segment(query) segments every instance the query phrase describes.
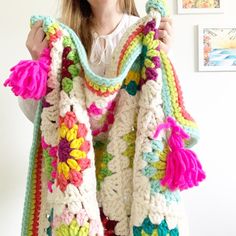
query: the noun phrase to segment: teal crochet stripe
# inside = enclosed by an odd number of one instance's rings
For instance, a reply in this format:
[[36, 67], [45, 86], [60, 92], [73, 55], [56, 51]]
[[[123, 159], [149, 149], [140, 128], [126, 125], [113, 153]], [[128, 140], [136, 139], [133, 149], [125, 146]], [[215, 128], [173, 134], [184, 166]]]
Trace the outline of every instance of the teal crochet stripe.
[[134, 63], [131, 68], [131, 70], [135, 72], [140, 73], [141, 69], [142, 69], [141, 58], [140, 56], [139, 56]]
[[151, 10], [151, 9], [155, 9], [156, 10], [160, 13], [162, 17], [168, 16], [169, 14], [168, 9], [166, 4], [166, 0], [149, 0], [148, 2], [147, 0], [146, 6], [146, 10], [147, 14], [149, 14]]
[[[154, 168], [154, 166], [152, 164], [158, 163], [156, 162], [160, 161], [160, 156], [159, 152], [162, 152], [164, 148], [163, 142], [159, 140], [153, 140], [151, 141], [152, 147], [152, 151], [143, 153], [143, 160], [148, 163], [147, 164], [145, 168], [143, 170], [145, 173], [145, 169], [148, 170], [152, 170], [152, 167], [154, 172], [152, 176], [159, 171], [157, 167]], [[151, 194], [154, 195], [157, 193], [158, 193], [162, 194], [165, 198], [167, 203], [167, 205], [169, 205], [174, 202], [179, 202], [180, 200], [180, 194], [179, 190], [174, 191], [170, 191], [169, 189], [162, 186], [161, 187], [160, 181], [159, 179], [151, 178], [150, 180]], [[150, 177], [146, 175], [146, 173], [143, 174], [148, 177]]]
[[32, 187], [33, 173], [35, 165], [35, 160], [34, 160], [37, 150], [39, 139], [40, 130], [41, 116], [42, 108], [42, 104], [43, 103], [39, 102], [37, 109], [35, 118], [34, 123], [33, 140], [30, 153], [29, 162], [28, 174], [26, 190], [25, 197], [23, 215], [22, 223], [21, 236], [27, 236], [29, 232], [28, 230], [31, 215], [30, 213], [31, 203], [32, 191]]
[[[38, 16], [32, 16], [31, 19], [31, 23], [33, 24], [41, 19], [44, 23], [44, 31], [47, 32], [47, 28], [52, 24], [56, 22], [60, 25], [61, 28], [66, 30], [69, 33], [78, 52], [80, 60], [80, 62], [86, 74], [91, 80], [100, 85], [113, 86], [117, 85], [119, 83], [121, 84], [128, 73], [130, 69], [134, 62], [141, 53], [142, 49], [142, 39], [140, 39], [139, 43], [138, 41], [136, 47], [134, 47], [132, 52], [129, 52], [130, 56], [122, 70], [121, 74], [119, 76], [112, 78], [108, 78], [100, 76], [94, 73], [91, 69], [89, 65], [87, 55], [84, 46], [83, 46], [81, 41], [77, 35], [72, 29], [50, 17]], [[143, 22], [143, 18], [138, 21]]]
[[173, 204], [173, 202], [180, 202], [181, 198], [180, 197], [180, 192], [179, 190], [173, 191], [171, 191], [167, 188], [164, 189], [161, 185], [159, 180], [151, 180], [150, 182], [151, 190], [151, 194], [154, 195], [158, 193], [163, 194], [167, 203], [167, 206], [171, 204]]
[[[148, 216], [143, 222], [143, 223], [141, 226], [137, 227], [138, 226], [133, 226], [133, 235], [136, 236], [150, 235], [150, 236], [154, 235], [163, 236], [179, 236], [179, 232], [178, 227], [175, 228], [170, 230], [165, 219], [158, 225], [156, 224], [152, 224]], [[155, 231], [157, 232], [154, 232]]]
[[[137, 44], [133, 50], [130, 54], [129, 58], [128, 59], [125, 63], [121, 70], [121, 74], [124, 74], [126, 76], [131, 67], [134, 63], [141, 54], [143, 46], [142, 41], [142, 37], [139, 42]], [[126, 65], [127, 63], [130, 67], [129, 66], [129, 69], [128, 70]], [[131, 66], [130, 65], [130, 61], [134, 62], [133, 63], [132, 65], [131, 63]]]

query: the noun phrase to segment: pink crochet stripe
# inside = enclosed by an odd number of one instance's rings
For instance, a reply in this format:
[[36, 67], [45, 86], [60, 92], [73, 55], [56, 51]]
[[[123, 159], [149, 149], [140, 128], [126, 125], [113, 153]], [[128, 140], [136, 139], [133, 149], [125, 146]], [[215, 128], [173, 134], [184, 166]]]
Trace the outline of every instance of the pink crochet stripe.
[[71, 221], [75, 219], [79, 227], [81, 227], [85, 225], [85, 223], [89, 221], [90, 226], [89, 229], [89, 235], [93, 236], [94, 235], [98, 235], [99, 231], [99, 225], [97, 221], [92, 219], [90, 220], [85, 210], [83, 209], [80, 210], [76, 215], [72, 213], [71, 213], [66, 207], [61, 215], [62, 216], [55, 216], [54, 218], [53, 225], [52, 223], [53, 228], [57, 228], [61, 226], [63, 224], [68, 225], [72, 222]]
[[92, 131], [92, 133], [94, 136], [98, 136], [99, 134], [103, 132], [107, 132], [109, 130], [109, 126], [113, 124], [115, 119], [114, 116], [114, 112], [116, 104], [116, 102], [114, 101], [110, 101], [106, 107], [106, 108], [108, 112], [108, 114], [107, 114], [105, 123], [99, 128]]
[[97, 107], [97, 106], [94, 101], [87, 109], [89, 116], [96, 116], [104, 114], [105, 111], [108, 111], [113, 112], [115, 108], [116, 102], [114, 101], [109, 101], [106, 107], [106, 109], [104, 109]]
[[101, 115], [103, 110], [102, 109], [97, 107], [94, 101], [87, 109], [89, 116], [94, 116], [92, 115], [98, 116], [96, 115]]

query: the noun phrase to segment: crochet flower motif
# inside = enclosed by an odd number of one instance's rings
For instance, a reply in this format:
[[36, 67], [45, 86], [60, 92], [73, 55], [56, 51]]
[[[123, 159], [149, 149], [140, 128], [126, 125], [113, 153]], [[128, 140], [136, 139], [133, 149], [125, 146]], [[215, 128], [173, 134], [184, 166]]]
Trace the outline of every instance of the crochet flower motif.
[[[62, 236], [73, 236], [77, 235], [81, 236], [82, 235], [86, 236], [91, 235], [98, 235], [99, 229], [99, 223], [97, 220], [89, 218], [89, 217], [80, 200], [82, 196], [78, 189], [72, 184], [68, 184], [64, 192], [63, 192], [53, 184], [53, 190], [48, 196], [48, 201], [50, 202], [53, 209], [53, 218], [49, 221], [51, 226], [50, 230], [52, 231], [52, 227], [55, 235]], [[49, 233], [48, 236], [52, 236]]]
[[90, 224], [87, 222], [84, 226], [80, 227], [78, 225], [75, 219], [74, 220], [73, 219], [69, 225], [63, 224], [58, 228], [56, 230], [56, 235], [61, 236], [67, 235], [70, 236], [78, 235], [81, 236], [85, 236], [89, 235], [89, 232]]
[[141, 79], [141, 84], [145, 83], [145, 81], [150, 80], [156, 80], [158, 76], [157, 69], [161, 67], [160, 58], [160, 42], [158, 39], [158, 31], [156, 28], [156, 24], [155, 20], [152, 20], [145, 25], [144, 30], [143, 46], [141, 58], [143, 67], [141, 71], [141, 75], [142, 81]]
[[59, 216], [55, 217], [54, 223], [53, 225], [58, 236], [59, 235], [69, 235], [67, 236], [83, 235], [87, 236], [88, 235], [97, 235], [99, 231], [99, 225], [97, 221], [95, 220], [89, 220], [89, 218], [85, 210], [86, 209], [80, 209], [78, 213], [74, 214], [70, 212], [67, 208], [65, 208], [61, 216]]
[[155, 140], [151, 142], [152, 146], [152, 151], [150, 152], [144, 152], [143, 155], [143, 159], [147, 164], [143, 169], [143, 174], [148, 177], [151, 179], [149, 180], [160, 180], [164, 178], [166, 169], [166, 157], [169, 151], [169, 149], [167, 145], [163, 145], [163, 144], [161, 141]]
[[89, 152], [90, 148], [90, 142], [85, 139], [87, 133], [87, 129], [85, 124], [78, 122], [74, 113], [72, 112], [67, 112], [64, 118], [60, 117], [60, 140], [58, 149], [58, 153], [59, 161], [57, 167], [57, 185], [59, 185], [60, 189], [64, 192], [68, 184], [70, 183], [78, 187], [82, 184], [83, 179], [82, 176], [82, 172], [90, 166], [90, 161], [87, 157], [87, 153]]

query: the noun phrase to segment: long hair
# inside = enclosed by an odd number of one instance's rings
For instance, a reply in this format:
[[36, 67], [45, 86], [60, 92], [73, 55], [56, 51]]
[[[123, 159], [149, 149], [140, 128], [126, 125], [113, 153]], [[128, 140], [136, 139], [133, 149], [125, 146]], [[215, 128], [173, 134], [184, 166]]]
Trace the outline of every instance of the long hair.
[[[87, 0], [63, 0], [62, 2], [61, 15], [61, 19], [63, 23], [67, 25], [75, 31], [79, 36], [86, 50], [88, 56], [90, 56], [93, 38], [92, 37], [92, 19], [93, 15], [91, 6]], [[119, 0], [120, 7], [122, 12], [131, 15], [138, 16], [138, 13], [135, 4], [134, 0]]]

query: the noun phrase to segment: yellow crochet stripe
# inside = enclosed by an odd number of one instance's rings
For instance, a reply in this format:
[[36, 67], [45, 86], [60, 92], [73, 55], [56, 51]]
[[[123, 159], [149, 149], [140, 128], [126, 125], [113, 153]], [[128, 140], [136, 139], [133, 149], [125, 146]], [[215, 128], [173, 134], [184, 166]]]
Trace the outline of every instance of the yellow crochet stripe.
[[166, 143], [165, 146], [163, 150], [164, 151], [156, 151], [156, 155], [159, 157], [159, 161], [156, 162], [152, 164], [153, 167], [158, 170], [154, 176], [151, 178], [155, 180], [160, 180], [164, 178], [166, 171], [166, 161], [167, 155], [169, 152], [169, 147]]
[[176, 87], [175, 78], [170, 61], [166, 54], [162, 51], [161, 52], [161, 59], [165, 68], [166, 75], [170, 92], [171, 101], [172, 107], [174, 111], [174, 115], [176, 119], [180, 124], [193, 128], [197, 128], [197, 124], [193, 121], [186, 119], [182, 114], [182, 109], [178, 101], [178, 97], [179, 95]]
[[72, 235], [85, 236], [89, 235], [90, 222], [85, 222], [83, 226], [80, 226], [77, 221], [78, 220], [74, 219], [68, 225], [64, 223], [65, 224], [62, 224], [58, 227], [57, 227], [55, 231], [56, 231], [56, 236], [69, 235], [67, 236]]
[[96, 91], [98, 92], [100, 91], [101, 93], [105, 93], [107, 92], [112, 93], [120, 89], [121, 85], [122, 84], [117, 84], [114, 86], [107, 87], [106, 85], [99, 85], [95, 83], [85, 76], [85, 79], [88, 85]]
[[[143, 229], [141, 232], [141, 236], [159, 236], [158, 231], [157, 229], [154, 229], [152, 233], [153, 234], [147, 234]], [[169, 232], [167, 235], [166, 233], [166, 236], [170, 236]]]
[[60, 27], [58, 23], [56, 22], [52, 23], [47, 29], [46, 36], [47, 40], [50, 40], [51, 37], [56, 34], [58, 29], [60, 29]]
[[126, 156], [129, 160], [129, 167], [133, 168], [133, 160], [135, 153], [135, 147], [136, 133], [136, 129], [133, 131], [129, 132], [129, 133], [124, 135], [122, 139], [126, 142], [127, 146], [125, 150], [122, 154], [122, 155]]
[[132, 70], [130, 70], [127, 76], [124, 81], [124, 84], [127, 85], [132, 81], [135, 81], [137, 85], [139, 84], [140, 80], [141, 76], [140, 78], [140, 73]]

